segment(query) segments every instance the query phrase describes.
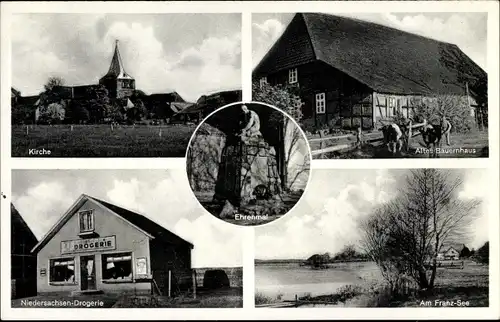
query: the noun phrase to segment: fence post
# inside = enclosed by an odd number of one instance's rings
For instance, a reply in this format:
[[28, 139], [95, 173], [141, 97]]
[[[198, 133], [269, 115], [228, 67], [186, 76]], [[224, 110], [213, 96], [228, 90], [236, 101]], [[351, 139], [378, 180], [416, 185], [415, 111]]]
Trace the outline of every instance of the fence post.
[[73, 131], [73, 125], [71, 125], [71, 131]]
[[196, 299], [196, 288], [197, 284], [196, 277], [196, 272], [193, 268], [192, 270], [192, 274], [193, 290], [193, 298]]
[[171, 270], [169, 270], [168, 273], [168, 297], [171, 297]]
[[112, 132], [114, 130], [113, 123], [110, 124], [111, 130]]
[[159, 137], [163, 136], [162, 135], [162, 131], [160, 127], [159, 132]]
[[[323, 149], [323, 140], [320, 140], [320, 146], [319, 148], [320, 150]], [[317, 131], [319, 132], [320, 139], [323, 137], [322, 132], [321, 130]], [[322, 154], [321, 153], [320, 158], [323, 158], [324, 156], [324, 154]]]
[[357, 141], [356, 143], [358, 147], [360, 147], [362, 143], [362, 127], [361, 124], [358, 128], [357, 133]]
[[409, 122], [409, 126], [408, 130], [407, 139], [406, 152], [408, 152], [410, 148], [410, 146], [412, 135], [412, 124], [413, 126], [411, 119]]

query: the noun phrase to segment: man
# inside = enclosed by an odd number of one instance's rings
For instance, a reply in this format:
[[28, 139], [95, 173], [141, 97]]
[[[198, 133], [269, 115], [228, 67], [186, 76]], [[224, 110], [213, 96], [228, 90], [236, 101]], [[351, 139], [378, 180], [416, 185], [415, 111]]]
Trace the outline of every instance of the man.
[[243, 112], [246, 120], [247, 119], [248, 119], [248, 123], [246, 125], [242, 130], [240, 135], [242, 138], [244, 140], [248, 138], [254, 137], [259, 135], [260, 133], [260, 121], [259, 117], [255, 111], [249, 110], [247, 106], [243, 104], [241, 108]]
[[443, 133], [446, 139], [447, 145], [449, 146], [451, 145], [450, 140], [450, 134], [452, 127], [451, 123], [447, 120], [447, 119], [443, 114], [443, 117], [441, 121], [441, 125]]

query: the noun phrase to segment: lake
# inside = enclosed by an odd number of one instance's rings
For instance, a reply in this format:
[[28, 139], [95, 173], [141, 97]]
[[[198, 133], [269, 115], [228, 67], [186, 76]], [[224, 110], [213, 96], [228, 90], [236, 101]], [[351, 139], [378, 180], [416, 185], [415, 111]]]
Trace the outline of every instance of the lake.
[[282, 300], [293, 300], [295, 295], [302, 296], [308, 294], [312, 296], [325, 295], [336, 293], [337, 289], [345, 285], [365, 283], [366, 280], [376, 280], [380, 279], [380, 273], [374, 262], [354, 262], [350, 263], [337, 263], [326, 269], [312, 269], [306, 266], [301, 266], [297, 263], [255, 263], [255, 283], [256, 293], [260, 293], [275, 299], [278, 294], [282, 295]]

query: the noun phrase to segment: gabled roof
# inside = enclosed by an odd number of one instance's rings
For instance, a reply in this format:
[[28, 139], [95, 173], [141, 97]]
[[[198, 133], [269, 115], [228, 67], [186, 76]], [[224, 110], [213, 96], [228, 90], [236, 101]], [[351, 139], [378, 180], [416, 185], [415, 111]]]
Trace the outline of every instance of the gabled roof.
[[444, 244], [441, 248], [440, 252], [438, 253], [446, 253], [451, 249], [453, 249], [460, 253], [464, 247], [466, 245], [462, 244], [455, 243], [451, 244]]
[[144, 216], [137, 213], [85, 194], [82, 194], [75, 202], [54, 225], [31, 251], [32, 252], [36, 252], [47, 243], [86, 201], [90, 200], [105, 208], [115, 215], [124, 220], [137, 229], [141, 231], [149, 237], [153, 239], [156, 238], [168, 244], [179, 245], [184, 245], [193, 248], [194, 246], [189, 242], [171, 232]]
[[[29, 227], [13, 204], [11, 202], [11, 254], [18, 253], [22, 251], [28, 251], [29, 254], [29, 249], [38, 243], [37, 238]], [[18, 238], [21, 238], [23, 242], [29, 245], [23, 245], [30, 248], [24, 249], [19, 245], [20, 241]]]
[[38, 105], [38, 102], [40, 98], [40, 95], [34, 95], [32, 96], [20, 96], [18, 99], [18, 103], [22, 105], [29, 106], [34, 106]]
[[[374, 23], [349, 18], [317, 13], [297, 13], [282, 35], [254, 70], [254, 76], [264, 76], [274, 72], [316, 60], [321, 61], [337, 69], [371, 88], [375, 91], [383, 93], [410, 94], [465, 94], [465, 82], [468, 82], [472, 97], [480, 84], [484, 83], [487, 77], [486, 73], [455, 45], [435, 40]], [[293, 55], [290, 59], [283, 58], [288, 55]]]
[[155, 101], [155, 102], [159, 101], [170, 102], [185, 102], [185, 101], [177, 92], [173, 91], [174, 92], [160, 93], [154, 93], [149, 95], [148, 98], [151, 101]]
[[11, 88], [11, 97], [16, 97], [21, 96], [21, 92], [16, 89], [12, 87]]
[[115, 44], [115, 48], [114, 52], [109, 69], [106, 75], [101, 78], [111, 78], [129, 79], [133, 79], [131, 76], [126, 73], [123, 64], [119, 50], [118, 45], [118, 39]]

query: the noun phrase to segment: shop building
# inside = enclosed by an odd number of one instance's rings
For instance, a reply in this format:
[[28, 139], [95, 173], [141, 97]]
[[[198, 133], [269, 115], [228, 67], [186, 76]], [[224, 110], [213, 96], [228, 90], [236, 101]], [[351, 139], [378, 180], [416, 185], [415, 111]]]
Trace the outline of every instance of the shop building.
[[189, 290], [192, 285], [191, 252], [193, 245], [144, 216], [90, 196], [83, 194], [76, 201], [31, 251], [37, 256], [37, 294], [54, 292], [78, 294], [82, 293], [113, 292], [121, 293], [125, 292], [170, 295]]

